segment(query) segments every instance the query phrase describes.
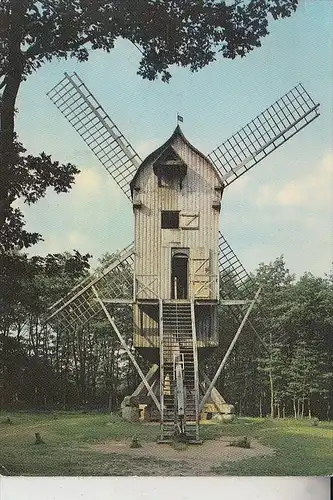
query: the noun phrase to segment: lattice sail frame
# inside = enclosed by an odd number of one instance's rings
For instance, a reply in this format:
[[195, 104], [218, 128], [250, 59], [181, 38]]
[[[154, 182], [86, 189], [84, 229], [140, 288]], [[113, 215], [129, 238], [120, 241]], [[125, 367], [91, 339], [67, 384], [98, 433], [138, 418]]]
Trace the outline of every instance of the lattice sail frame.
[[133, 297], [133, 280], [134, 248], [132, 243], [116, 256], [113, 259], [104, 269], [85, 279], [75, 287], [64, 297], [50, 307], [48, 316], [45, 321], [64, 331], [73, 332], [77, 327], [82, 327], [88, 322], [97, 316], [101, 311], [100, 305], [96, 300], [92, 287], [95, 287], [99, 296], [105, 299], [119, 299], [128, 303], [132, 301]]
[[[284, 95], [248, 124], [208, 155], [221, 174], [226, 187], [258, 163], [312, 121], [319, 116], [319, 104], [315, 103], [300, 83]], [[76, 73], [70, 76], [65, 72], [65, 77], [48, 92], [48, 96], [84, 140], [128, 198], [131, 199], [129, 183], [142, 160], [109, 116]], [[78, 286], [83, 288], [71, 291], [72, 297], [62, 299], [52, 307], [52, 311], [58, 305], [50, 320], [56, 315], [62, 315], [63, 323], [70, 328], [75, 324], [84, 324], [98, 313], [99, 309], [93, 297], [91, 288], [93, 284], [102, 288], [100, 294], [104, 296], [107, 289], [111, 299], [122, 291], [115, 285], [110, 290], [106, 284], [103, 289], [103, 283], [112, 282], [112, 273], [118, 273], [116, 266], [100, 278], [92, 277], [92, 281]], [[255, 284], [220, 231], [219, 238], [219, 267], [223, 279], [221, 293], [222, 298], [239, 298], [239, 290], [252, 295]]]
[[64, 78], [46, 94], [79, 134], [91, 150], [93, 152], [127, 197], [131, 199], [130, 187], [129, 184], [142, 160], [103, 108], [98, 102], [77, 74], [74, 72], [71, 76], [66, 73]]
[[221, 173], [225, 186], [229, 185], [265, 158], [312, 121], [319, 116], [319, 107], [304, 88], [302, 84], [298, 84], [260, 114], [253, 120], [215, 149], [208, 156]]
[[229, 244], [220, 232], [219, 245], [219, 258], [218, 260], [220, 272], [220, 294], [223, 299], [236, 299], [252, 297], [256, 289], [256, 285], [242, 264]]

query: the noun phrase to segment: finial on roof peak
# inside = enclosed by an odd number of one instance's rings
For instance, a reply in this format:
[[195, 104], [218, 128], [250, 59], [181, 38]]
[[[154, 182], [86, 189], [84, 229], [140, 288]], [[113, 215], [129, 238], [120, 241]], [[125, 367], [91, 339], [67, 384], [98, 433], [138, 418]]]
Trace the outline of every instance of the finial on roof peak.
[[177, 111], [177, 124], [182, 123], [183, 123], [183, 116], [181, 116]]

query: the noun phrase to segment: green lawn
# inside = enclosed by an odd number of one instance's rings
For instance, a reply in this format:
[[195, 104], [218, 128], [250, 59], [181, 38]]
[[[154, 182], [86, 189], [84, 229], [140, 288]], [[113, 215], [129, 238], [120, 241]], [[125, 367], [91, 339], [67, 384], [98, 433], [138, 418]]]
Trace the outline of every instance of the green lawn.
[[276, 450], [274, 456], [260, 458], [256, 457], [246, 460], [224, 464], [214, 469], [216, 474], [251, 476], [266, 476], [271, 475], [284, 476], [331, 475], [333, 471], [333, 422], [321, 422], [318, 427], [313, 427], [308, 420], [298, 421], [286, 419], [276, 420], [247, 418], [238, 423], [229, 426], [225, 431], [230, 435], [242, 434], [254, 438]]
[[[136, 459], [125, 454], [96, 452], [91, 450], [90, 444], [111, 440], [130, 439], [136, 435], [141, 442], [156, 440], [159, 430], [158, 425], [126, 423], [120, 417], [94, 413], [56, 413], [50, 414], [4, 413], [0, 415], [0, 465], [4, 466], [11, 474], [40, 476], [57, 475], [159, 475], [162, 469], [164, 475], [182, 473], [182, 463], [175, 463], [141, 457]], [[224, 463], [221, 456], [221, 464], [210, 472], [215, 475], [328, 475], [333, 473], [333, 423], [324, 422], [315, 427], [308, 421], [296, 422], [292, 420], [276, 420], [247, 418], [241, 418], [230, 424], [202, 425], [202, 439], [213, 439], [220, 436], [247, 436], [273, 448], [275, 452], [274, 457], [250, 458], [234, 462]], [[34, 432], [39, 432], [46, 444], [34, 445]], [[13, 421], [12, 426], [6, 423], [7, 416]]]

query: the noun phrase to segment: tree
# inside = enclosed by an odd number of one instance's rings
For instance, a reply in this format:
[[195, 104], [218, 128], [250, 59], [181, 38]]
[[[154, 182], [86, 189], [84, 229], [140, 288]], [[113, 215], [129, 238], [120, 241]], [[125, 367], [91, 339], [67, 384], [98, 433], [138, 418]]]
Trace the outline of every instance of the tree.
[[275, 417], [275, 407], [280, 413], [280, 404], [283, 393], [283, 389], [280, 383], [283, 376], [282, 370], [283, 366], [283, 351], [280, 343], [289, 333], [289, 326], [285, 319], [291, 305], [291, 294], [294, 277], [286, 267], [283, 256], [279, 256], [275, 261], [268, 264], [261, 263], [258, 268], [256, 273], [255, 280], [262, 288], [260, 299], [260, 304], [254, 312], [257, 316], [258, 329], [264, 337], [266, 348], [264, 353], [260, 360], [261, 369], [268, 375], [270, 399], [270, 413], [271, 417]]
[[[141, 50], [142, 56], [138, 71], [141, 76], [153, 80], [160, 74], [163, 81], [168, 81], [171, 75], [168, 69], [171, 65], [189, 66], [193, 72], [214, 61], [218, 52], [228, 58], [242, 57], [261, 44], [261, 39], [268, 34], [268, 21], [270, 17], [276, 19], [290, 16], [297, 9], [298, 0], [236, 0], [231, 6], [222, 0], [3, 0], [0, 7], [0, 86], [3, 90], [0, 111], [1, 122], [0, 139], [0, 228], [6, 222], [16, 233], [16, 239], [19, 245], [28, 246], [37, 241], [38, 236], [22, 233], [23, 222], [21, 213], [11, 208], [13, 201], [25, 192], [16, 183], [15, 169], [18, 160], [15, 150], [15, 105], [21, 82], [49, 60], [72, 57], [85, 62], [89, 56], [88, 49], [110, 51], [118, 37], [132, 42]], [[76, 173], [73, 167], [63, 166], [62, 175], [49, 184], [60, 190], [67, 190], [73, 181], [71, 176]], [[49, 157], [39, 158], [41, 170], [46, 173], [50, 161]], [[42, 179], [37, 178], [32, 185], [39, 186]], [[37, 160], [31, 158], [32, 164]]]
[[306, 402], [308, 409], [309, 415], [313, 406], [318, 415], [325, 418], [329, 418], [333, 393], [333, 346], [332, 341], [333, 325], [332, 321], [333, 315], [333, 290], [331, 278], [316, 277], [309, 273], [305, 273], [294, 286], [292, 297], [292, 304], [285, 319], [292, 327], [294, 334], [294, 342], [290, 345], [292, 357], [291, 373], [289, 373], [290, 389], [293, 398], [294, 414], [303, 416]]
[[[42, 152], [37, 158], [31, 155], [25, 155], [26, 151], [20, 143], [14, 140], [14, 153], [11, 160], [10, 183], [7, 188], [8, 200], [14, 200], [19, 198], [29, 205], [35, 203], [41, 198], [45, 196], [48, 187], [53, 187], [56, 193], [64, 192], [68, 192], [74, 182], [75, 176], [79, 171], [76, 167], [70, 164], [59, 165], [58, 161], [52, 161], [51, 157]], [[41, 240], [42, 236], [38, 233], [27, 232], [24, 228], [25, 224], [22, 212], [18, 207], [14, 208], [9, 205], [6, 210], [6, 223], [0, 226], [0, 252], [17, 249], [27, 248]], [[0, 180], [2, 178], [0, 169]], [[7, 180], [3, 180], [4, 184]]]
[[305, 401], [308, 403], [308, 416], [311, 417], [311, 409], [310, 398], [311, 394], [319, 392], [319, 384], [321, 376], [318, 351], [314, 345], [309, 345], [304, 341], [299, 341], [296, 346], [293, 357], [292, 357], [289, 370], [289, 377], [288, 389], [293, 401], [294, 418], [304, 417]]
[[[26, 389], [29, 385], [39, 393], [43, 391], [42, 387], [52, 367], [52, 361], [51, 357], [54, 338], [50, 333], [48, 328], [41, 328], [40, 319], [50, 305], [61, 295], [69, 291], [83, 277], [87, 275], [89, 254], [82, 255], [78, 252], [59, 254], [50, 254], [45, 257], [31, 257], [16, 251], [0, 252], [0, 407], [12, 401], [15, 394], [21, 392], [25, 398], [29, 397]], [[28, 384], [22, 391], [22, 383]], [[36, 386], [38, 379], [40, 384]]]

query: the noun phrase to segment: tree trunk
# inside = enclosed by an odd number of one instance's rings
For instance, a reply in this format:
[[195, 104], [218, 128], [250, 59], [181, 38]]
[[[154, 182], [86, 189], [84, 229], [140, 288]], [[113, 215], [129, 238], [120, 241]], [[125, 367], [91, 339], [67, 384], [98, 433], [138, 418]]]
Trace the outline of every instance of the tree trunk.
[[24, 18], [26, 6], [22, 0], [12, 0], [7, 43], [8, 43], [8, 70], [5, 75], [5, 83], [2, 95], [0, 114], [0, 214], [0, 227], [2, 227], [6, 219], [10, 205], [14, 199], [9, 195], [10, 183], [10, 173], [15, 163], [14, 144], [14, 125], [15, 105], [18, 92], [22, 79], [25, 62], [21, 49], [22, 26], [24, 23]]
[[285, 402], [283, 402], [282, 413], [283, 420], [285, 417]]
[[269, 374], [270, 394], [270, 417], [274, 419], [274, 399], [275, 401], [274, 392], [274, 387], [272, 369], [272, 332], [270, 329], [269, 342], [270, 355]]
[[111, 413], [112, 411], [112, 391], [109, 392], [108, 405], [108, 413]]
[[312, 418], [311, 407], [311, 401], [309, 397], [308, 400], [308, 418], [310, 419]]
[[296, 400], [294, 396], [293, 401], [294, 417], [296, 420], [297, 418], [296, 404]]
[[263, 417], [262, 406], [262, 400], [261, 395], [260, 393], [259, 402], [259, 415], [261, 419]]
[[272, 373], [270, 368], [269, 374], [270, 390], [270, 414], [271, 418], [274, 418], [274, 387]]

